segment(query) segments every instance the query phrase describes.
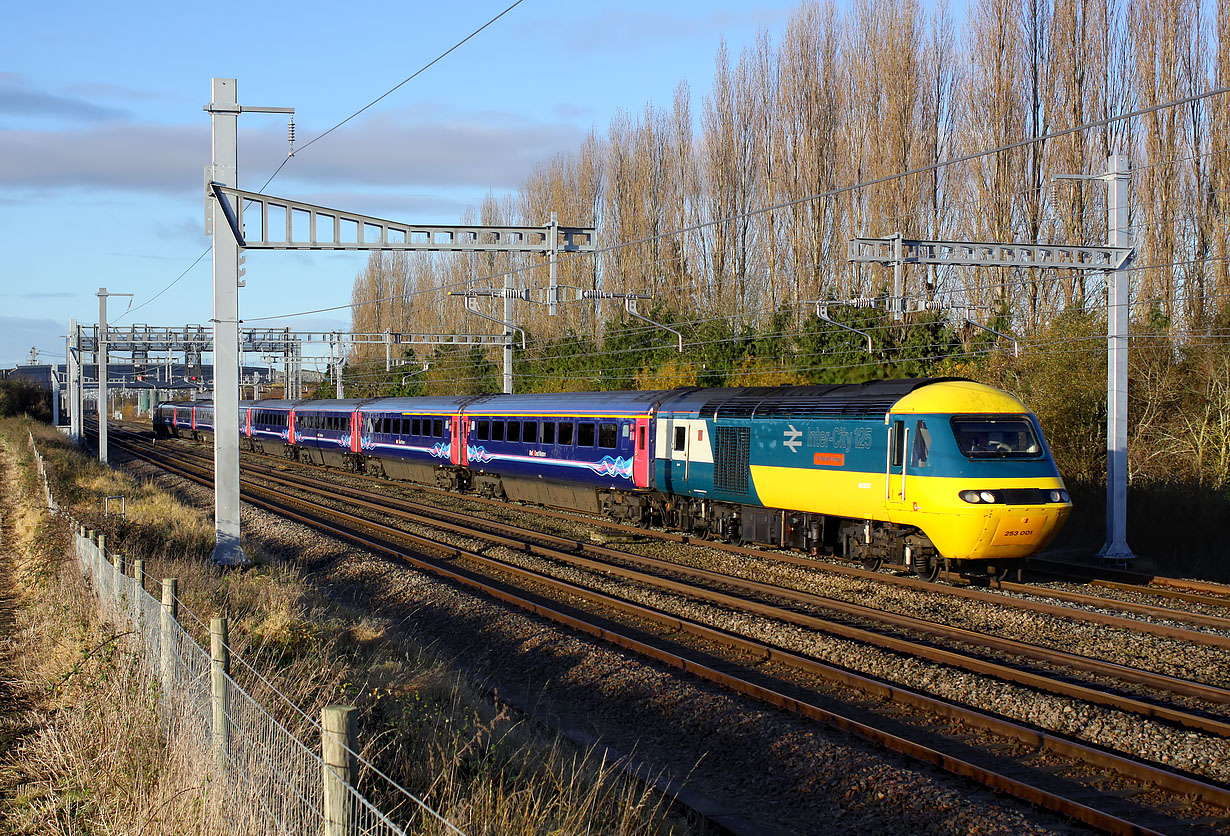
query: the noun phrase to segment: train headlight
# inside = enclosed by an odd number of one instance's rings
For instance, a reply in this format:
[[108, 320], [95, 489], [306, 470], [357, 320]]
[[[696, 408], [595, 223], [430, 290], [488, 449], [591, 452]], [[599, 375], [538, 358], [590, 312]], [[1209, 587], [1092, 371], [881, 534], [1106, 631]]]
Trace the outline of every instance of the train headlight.
[[981, 491], [979, 495], [982, 501], [986, 503], [995, 503], [997, 499], [996, 495], [990, 491]]
[[976, 504], [982, 502], [981, 494], [978, 491], [970, 490], [959, 491], [959, 497], [964, 501]]
[[1065, 490], [1052, 490], [1049, 494], [1050, 501], [1056, 503], [1065, 503], [1069, 501], [1069, 493]]

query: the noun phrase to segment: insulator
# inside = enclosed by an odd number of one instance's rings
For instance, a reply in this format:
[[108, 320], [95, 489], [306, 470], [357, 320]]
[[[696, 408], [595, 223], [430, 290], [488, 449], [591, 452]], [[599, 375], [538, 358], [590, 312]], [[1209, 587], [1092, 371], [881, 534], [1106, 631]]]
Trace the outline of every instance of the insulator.
[[288, 124], [288, 140], [290, 147], [290, 152], [293, 156], [295, 139], [295, 125], [293, 116], [290, 116]]

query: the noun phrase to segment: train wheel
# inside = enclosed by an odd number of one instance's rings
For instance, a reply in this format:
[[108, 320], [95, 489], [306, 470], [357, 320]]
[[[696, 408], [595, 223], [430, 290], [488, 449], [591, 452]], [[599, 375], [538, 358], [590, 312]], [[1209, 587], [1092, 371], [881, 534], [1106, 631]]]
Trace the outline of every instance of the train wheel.
[[933, 556], [929, 561], [925, 572], [921, 573], [926, 580], [933, 583], [938, 580], [941, 568], [939, 558]]
[[869, 557], [862, 559], [862, 564], [865, 569], [873, 572], [878, 571], [882, 568], [883, 562], [883, 557]]

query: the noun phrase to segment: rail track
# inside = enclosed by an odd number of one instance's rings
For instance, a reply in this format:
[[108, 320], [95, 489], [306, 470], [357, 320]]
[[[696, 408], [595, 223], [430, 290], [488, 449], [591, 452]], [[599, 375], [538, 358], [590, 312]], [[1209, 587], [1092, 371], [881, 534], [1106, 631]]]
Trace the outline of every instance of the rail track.
[[[248, 468], [244, 488], [247, 501], [491, 595], [535, 613], [792, 712], [850, 731], [875, 743], [1111, 832], [1226, 832], [1210, 826], [1230, 803], [1230, 790], [1219, 783], [1167, 769], [811, 658], [801, 653], [558, 577], [556, 573], [404, 530], [409, 523], [477, 540], [520, 556], [656, 590], [659, 594], [682, 596], [848, 640], [870, 644], [1038, 690], [1088, 702], [1223, 739], [1230, 737], [1230, 725], [1218, 716], [1071, 682], [1021, 664], [1021, 659], [1073, 669], [1219, 705], [1230, 704], [1230, 692], [1211, 684], [1191, 682], [845, 603], [786, 588], [687, 567], [615, 549], [486, 520], [476, 526], [462, 514], [352, 488], [344, 498], [349, 510], [336, 509], [338, 485], [298, 474]], [[122, 441], [130, 452], [204, 485], [209, 483], [208, 469], [183, 450], [152, 452]], [[1201, 823], [1167, 808], [1185, 798], [1200, 798], [1210, 819]], [[1007, 665], [969, 652], [969, 648], [1012, 654], [1017, 661]], [[1112, 773], [1116, 792], [1105, 793], [1090, 776]], [[1121, 795], [1142, 796], [1160, 791], [1170, 799], [1142, 804]], [[996, 597], [1002, 603], [1016, 600], [982, 590], [954, 590]], [[937, 645], [940, 640], [962, 644], [961, 653]], [[397, 520], [398, 526], [372, 519], [372, 515]], [[1211, 636], [1187, 629], [1180, 635]], [[927, 635], [931, 644], [906, 636]], [[880, 579], [883, 575], [842, 567]], [[405, 552], [407, 542], [420, 554]]]
[[[667, 531], [643, 528], [556, 509], [518, 505], [518, 510], [526, 514], [597, 527], [605, 531], [620, 532], [667, 543], [694, 544], [731, 554], [764, 557], [802, 568], [884, 583], [902, 588], [920, 590], [1042, 614], [1058, 616], [1113, 627], [1127, 628], [1186, 642], [1204, 643], [1230, 651], [1230, 587], [1107, 570], [1110, 574], [1106, 580], [1078, 570], [1066, 573], [1066, 577], [1098, 588], [1119, 589], [1212, 608], [1220, 614], [1122, 600], [1112, 597], [1049, 588], [1033, 584], [997, 582], [994, 590], [966, 584], [956, 575], [943, 576], [950, 583], [936, 584], [914, 576], [864, 569], [842, 562], [819, 559], [788, 552], [768, 550]], [[387, 490], [390, 480], [346, 471], [323, 471], [357, 482], [378, 485]], [[244, 453], [246, 461], [264, 460], [275, 467], [287, 467], [287, 459], [263, 454]], [[510, 503], [465, 494], [466, 502], [488, 507], [507, 508]], [[431, 486], [413, 484], [415, 491], [456, 499], [458, 494]], [[1038, 561], [1048, 574], [1057, 574], [1066, 564]], [[1177, 586], [1190, 583], [1206, 589], [1210, 595], [1181, 591]], [[1139, 580], [1150, 577], [1157, 586], [1124, 583], [1123, 576]], [[1213, 594], [1219, 587], [1229, 591], [1225, 600]], [[1128, 619], [1112, 614], [1115, 610], [1141, 618]], [[1195, 631], [1194, 626], [1211, 632]]]

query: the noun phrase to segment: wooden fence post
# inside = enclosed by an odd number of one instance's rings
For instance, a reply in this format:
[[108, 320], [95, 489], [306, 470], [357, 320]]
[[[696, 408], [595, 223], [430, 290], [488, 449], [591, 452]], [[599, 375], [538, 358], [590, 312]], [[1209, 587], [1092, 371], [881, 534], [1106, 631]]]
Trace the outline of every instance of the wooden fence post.
[[354, 811], [353, 788], [357, 781], [357, 764], [354, 753], [357, 749], [356, 721], [357, 710], [356, 706], [329, 706], [322, 709], [323, 800], [325, 824], [325, 836], [352, 836]]
[[134, 623], [143, 644], [145, 640], [144, 609], [143, 599], [144, 585], [144, 560], [139, 558], [133, 560], [132, 593], [131, 607], [134, 619]]
[[96, 566], [97, 570], [96, 577], [96, 591], [100, 598], [103, 598], [107, 587], [104, 583], [104, 573], [107, 571], [103, 564], [107, 564], [106, 547], [106, 534], [99, 532], [97, 538], [97, 561]]
[[91, 529], [87, 529], [86, 559], [92, 582], [96, 589], [97, 581], [97, 568], [96, 559], [97, 537], [95, 530]]
[[169, 695], [173, 681], [174, 661], [176, 653], [175, 630], [178, 619], [178, 603], [177, 592], [178, 582], [176, 578], [163, 578], [162, 583], [161, 637], [160, 643], [161, 653], [161, 666], [163, 693]]
[[116, 553], [112, 557], [112, 564], [114, 569], [113, 580], [113, 594], [115, 606], [118, 612], [123, 612], [123, 600], [125, 592], [126, 580], [125, 560], [122, 554]]
[[230, 696], [228, 684], [230, 661], [227, 621], [226, 617], [213, 617], [210, 624], [211, 653], [212, 715], [212, 741], [218, 767], [225, 772], [230, 745]]

